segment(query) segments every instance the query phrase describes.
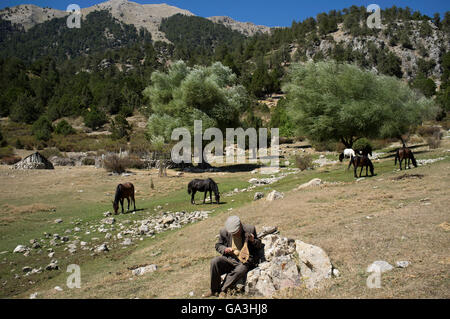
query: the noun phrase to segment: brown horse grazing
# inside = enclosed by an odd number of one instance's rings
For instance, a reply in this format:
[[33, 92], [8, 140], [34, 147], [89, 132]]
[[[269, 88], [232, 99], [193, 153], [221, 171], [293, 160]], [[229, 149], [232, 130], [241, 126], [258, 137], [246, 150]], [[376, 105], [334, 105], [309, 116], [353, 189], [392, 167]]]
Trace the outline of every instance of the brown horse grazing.
[[412, 151], [404, 145], [402, 146], [404, 147], [397, 149], [395, 157], [395, 166], [397, 163], [397, 159], [399, 160], [400, 170], [402, 170], [402, 161], [405, 160], [405, 170], [407, 165], [408, 169], [410, 169], [410, 161], [413, 163], [414, 167], [417, 167], [417, 163], [415, 159]]
[[119, 203], [119, 201], [122, 207], [122, 214], [124, 213], [123, 202], [124, 204], [124, 200], [126, 197], [128, 204], [128, 212], [130, 208], [130, 197], [133, 202], [134, 206], [134, 211], [136, 211], [135, 200], [134, 193], [135, 195], [134, 185], [128, 182], [123, 184], [119, 184], [116, 189], [115, 198], [113, 203], [114, 213], [118, 215]]
[[350, 160], [349, 165], [347, 169], [349, 169], [353, 163], [354, 169], [354, 177], [357, 178], [357, 167], [361, 167], [361, 169], [359, 177], [361, 177], [362, 171], [365, 166], [366, 168], [366, 176], [368, 176], [368, 168], [370, 168], [371, 174], [371, 176], [374, 176], [374, 167], [371, 161], [368, 157], [369, 156], [360, 156], [356, 155], [358, 156], [352, 156]]

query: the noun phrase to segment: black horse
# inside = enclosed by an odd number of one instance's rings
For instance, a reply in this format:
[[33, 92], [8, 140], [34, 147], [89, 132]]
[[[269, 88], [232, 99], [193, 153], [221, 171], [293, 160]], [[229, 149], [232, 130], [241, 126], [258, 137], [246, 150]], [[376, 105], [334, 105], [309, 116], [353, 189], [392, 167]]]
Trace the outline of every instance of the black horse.
[[371, 161], [368, 157], [369, 156], [362, 156], [356, 155], [358, 156], [352, 156], [349, 163], [348, 170], [353, 164], [354, 168], [354, 177], [357, 178], [357, 167], [361, 167], [361, 170], [359, 176], [360, 178], [364, 167], [366, 167], [366, 176], [368, 176], [368, 168], [370, 168], [371, 174], [371, 176], [374, 176], [374, 167]]
[[192, 180], [188, 185], [188, 194], [192, 194], [191, 197], [191, 204], [195, 204], [195, 200], [194, 198], [197, 191], [205, 193], [203, 203], [204, 205], [208, 191], [210, 194], [210, 202], [212, 205], [212, 192], [214, 192], [215, 196], [216, 203], [219, 204], [220, 202], [220, 195], [218, 187], [216, 182], [215, 182], [210, 178], [204, 179], [206, 180], [196, 179]]

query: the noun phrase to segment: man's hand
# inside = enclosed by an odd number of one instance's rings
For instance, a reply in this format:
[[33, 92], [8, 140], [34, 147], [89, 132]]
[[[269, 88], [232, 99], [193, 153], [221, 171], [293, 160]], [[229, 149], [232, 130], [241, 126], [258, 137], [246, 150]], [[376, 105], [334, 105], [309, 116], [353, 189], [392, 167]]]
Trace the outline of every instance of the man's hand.
[[248, 239], [251, 243], [253, 243], [255, 238], [253, 234], [249, 234]]
[[229, 254], [233, 252], [233, 249], [231, 247], [227, 247], [226, 249], [225, 247], [224, 254]]

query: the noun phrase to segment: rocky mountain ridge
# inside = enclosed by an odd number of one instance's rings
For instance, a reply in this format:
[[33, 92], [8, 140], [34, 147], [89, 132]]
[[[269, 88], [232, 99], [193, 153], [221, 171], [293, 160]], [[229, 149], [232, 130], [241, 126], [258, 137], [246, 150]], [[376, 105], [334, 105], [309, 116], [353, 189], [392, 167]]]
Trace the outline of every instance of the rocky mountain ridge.
[[[113, 17], [126, 24], [133, 24], [138, 29], [142, 27], [148, 30], [152, 35], [154, 41], [168, 41], [164, 33], [158, 30], [163, 18], [167, 18], [176, 14], [181, 14], [189, 16], [196, 16], [192, 12], [162, 3], [160, 4], [141, 4], [126, 0], [110, 0], [90, 7], [81, 9], [82, 17], [96, 10], [106, 10], [110, 12]], [[11, 22], [22, 26], [26, 31], [36, 25], [55, 18], [62, 18], [70, 13], [60, 10], [48, 8], [43, 8], [33, 5], [20, 5], [12, 8], [6, 8], [0, 11], [0, 17]], [[258, 26], [249, 22], [239, 22], [227, 17], [210, 17], [209, 20], [216, 23], [222, 24], [247, 36], [251, 36], [261, 32], [265, 33], [270, 32], [271, 28], [264, 26]]]

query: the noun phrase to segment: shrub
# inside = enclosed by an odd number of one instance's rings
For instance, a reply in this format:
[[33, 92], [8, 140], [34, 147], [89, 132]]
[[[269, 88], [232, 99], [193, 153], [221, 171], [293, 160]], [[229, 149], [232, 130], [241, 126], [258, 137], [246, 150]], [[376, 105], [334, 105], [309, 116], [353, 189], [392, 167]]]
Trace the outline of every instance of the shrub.
[[100, 128], [103, 124], [107, 123], [107, 119], [105, 113], [97, 109], [99, 108], [91, 108], [93, 109], [87, 111], [84, 115], [84, 122], [86, 126], [94, 130]]
[[140, 169], [145, 169], [146, 167], [145, 163], [137, 156], [133, 155], [131, 155], [127, 157], [128, 162], [128, 166], [129, 168]]
[[369, 149], [373, 149], [373, 145], [372, 144], [369, 140], [365, 138], [360, 138], [362, 139], [359, 139], [355, 142], [354, 143], [352, 147], [355, 151], [363, 151]]
[[330, 140], [328, 141], [316, 142], [314, 141], [311, 143], [313, 148], [317, 151], [319, 152], [330, 151], [336, 151], [338, 152], [343, 150], [343, 148], [342, 143], [337, 142]]
[[45, 116], [41, 116], [33, 125], [32, 128], [32, 132], [35, 137], [40, 141], [48, 141], [51, 137], [52, 131], [53, 133], [53, 128], [52, 124], [49, 119]]
[[438, 133], [440, 132], [440, 128], [436, 126], [420, 126], [417, 128], [417, 132], [420, 136], [424, 137], [428, 137], [432, 136], [436, 133]]
[[64, 157], [63, 156], [57, 148], [48, 148], [40, 152], [44, 157], [48, 159], [54, 156], [60, 157]]
[[373, 147], [374, 150], [378, 150], [383, 149], [389, 146], [392, 142], [392, 140], [390, 139], [377, 139], [372, 141]]
[[36, 98], [31, 97], [29, 94], [21, 94], [17, 99], [13, 105], [10, 114], [10, 119], [15, 122], [27, 123], [30, 124], [34, 122], [38, 118], [42, 111], [39, 106]]
[[0, 158], [11, 157], [14, 155], [14, 151], [12, 147], [11, 146], [7, 146], [5, 147], [1, 147], [0, 150]]
[[128, 139], [130, 134], [131, 128], [132, 130], [131, 126], [124, 115], [120, 114], [116, 116], [114, 120], [111, 120], [111, 128], [112, 136], [111, 134], [112, 139], [116, 140], [121, 139], [125, 137]]
[[126, 172], [127, 167], [128, 169], [128, 164], [129, 162], [127, 158], [121, 158], [114, 154], [107, 156], [104, 160], [104, 165], [105, 169], [109, 172], [113, 172], [119, 174]]
[[2, 163], [6, 165], [13, 165], [20, 161], [21, 161], [22, 158], [17, 156], [10, 156], [2, 158]]
[[430, 149], [436, 149], [440, 147], [441, 143], [442, 134], [440, 131], [434, 133], [433, 136], [427, 137], [426, 140], [428, 144]]
[[295, 157], [296, 167], [300, 169], [302, 171], [304, 170], [313, 168], [313, 164], [312, 157], [309, 155], [303, 155], [301, 156], [297, 156]]
[[84, 158], [82, 161], [82, 165], [89, 166], [95, 165], [95, 159], [91, 158]]
[[57, 124], [55, 128], [55, 132], [56, 134], [65, 136], [70, 135], [75, 133], [75, 129], [65, 120], [62, 120]]
[[24, 149], [25, 146], [24, 146], [23, 142], [19, 139], [17, 139], [15, 143], [16, 150], [17, 149]]

